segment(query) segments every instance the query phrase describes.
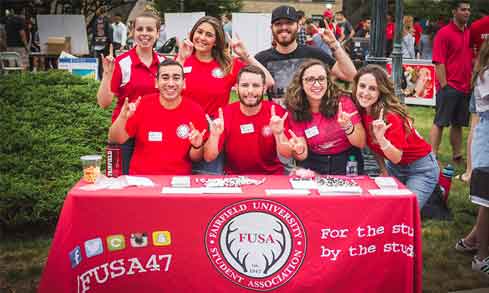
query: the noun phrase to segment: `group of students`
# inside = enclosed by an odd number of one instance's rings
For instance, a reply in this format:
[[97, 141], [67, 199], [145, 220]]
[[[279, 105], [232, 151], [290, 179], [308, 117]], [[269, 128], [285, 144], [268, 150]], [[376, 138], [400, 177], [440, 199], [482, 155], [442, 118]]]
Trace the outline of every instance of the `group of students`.
[[[310, 47], [297, 45], [295, 35], [298, 28], [295, 8], [281, 5], [272, 12], [272, 33], [277, 46], [251, 57], [241, 40], [236, 35], [232, 40], [226, 37], [220, 21], [213, 17], [206, 16], [197, 21], [186, 39], [181, 41], [179, 53], [175, 60], [158, 56], [153, 49], [159, 33], [159, 18], [146, 11], [135, 19], [133, 30], [135, 47], [114, 59], [111, 55], [103, 57], [103, 76], [97, 96], [99, 105], [106, 109], [112, 102], [113, 96], [118, 97], [109, 132], [109, 141], [122, 144], [124, 174], [162, 174], [221, 173], [222, 166], [225, 174], [286, 174], [283, 162], [292, 157], [298, 165], [323, 174], [345, 174], [348, 157], [354, 155], [359, 163], [359, 173], [363, 173], [363, 161], [360, 149], [367, 145], [375, 154], [383, 175], [395, 176], [417, 195], [420, 208], [424, 205], [438, 182], [439, 168], [430, 146], [413, 128], [413, 120], [395, 95], [393, 85], [384, 69], [374, 65], [363, 67], [357, 72], [331, 32], [327, 29], [322, 36], [332, 49], [335, 58], [320, 56]], [[353, 81], [353, 93], [349, 94], [337, 88], [334, 82], [335, 77]], [[231, 90], [234, 85], [240, 102], [228, 104]], [[236, 57], [232, 57], [226, 47], [226, 41], [230, 42], [230, 46]], [[270, 100], [263, 99], [268, 90]], [[281, 69], [291, 74], [285, 77]], [[288, 84], [284, 84], [284, 77], [288, 78]]]

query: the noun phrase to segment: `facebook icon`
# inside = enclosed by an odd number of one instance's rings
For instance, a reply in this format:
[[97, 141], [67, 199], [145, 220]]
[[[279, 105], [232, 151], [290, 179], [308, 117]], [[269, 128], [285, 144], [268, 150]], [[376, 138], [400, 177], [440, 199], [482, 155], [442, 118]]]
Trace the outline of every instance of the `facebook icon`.
[[81, 253], [80, 246], [76, 246], [73, 250], [69, 252], [69, 256], [71, 264], [71, 267], [74, 268], [81, 263], [82, 259]]

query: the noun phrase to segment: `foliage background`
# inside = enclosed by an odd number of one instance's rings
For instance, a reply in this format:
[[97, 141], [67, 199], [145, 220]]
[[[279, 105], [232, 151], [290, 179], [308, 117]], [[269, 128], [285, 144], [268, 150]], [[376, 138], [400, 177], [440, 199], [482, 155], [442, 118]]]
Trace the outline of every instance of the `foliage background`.
[[98, 81], [86, 80], [76, 77], [65, 71], [51, 71], [34, 74], [13, 74], [0, 76], [0, 126], [0, 138], [0, 232], [6, 232], [39, 229], [54, 228], [59, 211], [68, 189], [80, 178], [81, 172], [80, 156], [88, 154], [102, 154], [104, 149], [111, 112], [100, 109], [95, 100]]

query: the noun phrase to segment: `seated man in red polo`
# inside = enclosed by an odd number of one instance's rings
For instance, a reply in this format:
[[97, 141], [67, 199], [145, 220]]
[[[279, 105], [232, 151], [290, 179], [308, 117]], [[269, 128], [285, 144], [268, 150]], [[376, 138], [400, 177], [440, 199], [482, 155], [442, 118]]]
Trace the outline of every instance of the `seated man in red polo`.
[[204, 110], [190, 99], [182, 99], [181, 92], [185, 85], [183, 69], [179, 63], [167, 59], [158, 66], [156, 85], [159, 89], [159, 93], [141, 97], [134, 103], [128, 103], [127, 97], [118, 117], [109, 129], [109, 140], [114, 142], [123, 143], [131, 137], [135, 138], [135, 149], [132, 157], [129, 171], [131, 175], [140, 174], [144, 175], [151, 174], [191, 174], [191, 162], [202, 160], [204, 136], [207, 126]]
[[204, 159], [211, 162], [224, 150], [225, 160], [224, 170], [226, 174], [284, 174], [284, 168], [277, 155], [279, 154], [285, 157], [291, 157], [292, 148], [285, 134], [287, 113], [281, 106], [269, 101], [263, 101], [263, 95], [266, 90], [265, 75], [262, 70], [255, 66], [249, 64], [239, 72], [237, 80], [237, 90], [239, 102], [230, 104], [219, 110], [219, 117], [212, 122], [208, 116], [210, 135], [204, 147]]

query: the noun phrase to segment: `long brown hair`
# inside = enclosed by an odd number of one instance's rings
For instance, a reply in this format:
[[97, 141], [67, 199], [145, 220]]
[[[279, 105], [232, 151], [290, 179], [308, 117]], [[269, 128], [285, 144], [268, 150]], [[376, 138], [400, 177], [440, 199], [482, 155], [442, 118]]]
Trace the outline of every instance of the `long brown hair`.
[[313, 59], [309, 59], [304, 62], [295, 73], [292, 81], [286, 91], [285, 96], [285, 103], [287, 108], [292, 114], [295, 121], [312, 121], [312, 114], [309, 102], [303, 86], [303, 80], [304, 72], [309, 68], [316, 65], [322, 66], [326, 70], [327, 85], [325, 93], [321, 100], [319, 111], [322, 115], [328, 118], [333, 117], [337, 113], [339, 101], [339, 95], [344, 94], [332, 81], [330, 68], [319, 60]]
[[472, 87], [473, 85], [474, 87], [478, 77], [480, 77], [481, 81], [484, 82], [484, 72], [489, 69], [489, 39], [485, 39], [481, 46], [479, 51], [478, 53], [478, 57], [474, 67], [472, 78]]
[[213, 28], [215, 32], [216, 36], [216, 41], [214, 46], [211, 51], [211, 55], [216, 61], [225, 75], [229, 74], [232, 70], [232, 64], [233, 66], [232, 58], [229, 53], [226, 49], [225, 45], [226, 41], [224, 31], [221, 22], [217, 18], [210, 16], [204, 16], [197, 21], [193, 27], [190, 33], [190, 40], [193, 41], [194, 34], [197, 29], [201, 24], [206, 23], [210, 24]]
[[402, 119], [406, 133], [409, 133], [414, 119], [409, 116], [405, 105], [401, 104], [398, 97], [394, 93], [394, 86], [386, 71], [381, 67], [377, 65], [368, 65], [358, 70], [358, 71], [354, 78], [352, 91], [353, 99], [358, 109], [361, 113], [365, 113], [366, 109], [360, 106], [357, 97], [357, 88], [360, 77], [366, 74], [370, 74], [375, 78], [377, 85], [377, 89], [379, 92], [379, 97], [376, 103], [373, 106], [369, 114], [375, 119], [379, 116], [381, 109], [384, 109], [384, 120], [388, 112], [392, 112], [399, 115]]

